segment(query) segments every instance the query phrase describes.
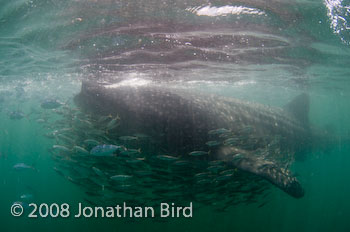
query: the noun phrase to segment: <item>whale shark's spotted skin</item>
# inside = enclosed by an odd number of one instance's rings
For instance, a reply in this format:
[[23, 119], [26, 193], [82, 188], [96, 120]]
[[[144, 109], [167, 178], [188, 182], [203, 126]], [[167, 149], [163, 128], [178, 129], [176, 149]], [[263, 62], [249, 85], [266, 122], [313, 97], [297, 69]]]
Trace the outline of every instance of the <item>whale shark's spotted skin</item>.
[[[123, 134], [140, 133], [151, 134], [160, 149], [165, 150], [169, 153], [189, 159], [214, 160], [221, 160], [237, 169], [257, 175], [267, 180], [292, 196], [298, 198], [304, 196], [304, 191], [296, 178], [286, 169], [294, 159], [295, 154], [307, 148], [311, 142], [312, 134], [307, 120], [308, 100], [307, 95], [301, 95], [289, 105], [290, 111], [265, 106], [260, 104], [212, 95], [201, 94], [162, 86], [150, 85], [137, 87], [123, 86], [118, 86], [114, 88], [107, 88], [103, 85], [92, 82], [84, 82], [81, 93], [75, 99], [78, 105], [92, 112], [108, 115], [118, 115], [122, 121], [117, 131]], [[218, 141], [218, 146], [208, 148], [207, 141]], [[190, 156], [195, 151], [204, 151], [201, 156]], [[298, 110], [298, 114], [292, 114], [294, 109]], [[220, 168], [220, 165], [212, 167]]]

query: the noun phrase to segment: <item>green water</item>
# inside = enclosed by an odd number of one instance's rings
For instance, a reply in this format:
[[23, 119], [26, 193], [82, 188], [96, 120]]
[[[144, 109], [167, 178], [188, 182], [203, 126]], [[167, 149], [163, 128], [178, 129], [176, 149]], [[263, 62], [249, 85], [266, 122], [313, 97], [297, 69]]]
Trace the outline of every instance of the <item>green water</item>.
[[[146, 0], [142, 1], [82, 0], [75, 1], [27, 0], [0, 0], [0, 187], [0, 231], [230, 231], [349, 231], [350, 188], [349, 151], [350, 111], [349, 54], [350, 32], [348, 26], [350, 1], [281, 1], [166, 1]], [[307, 193], [300, 199], [295, 199], [270, 184], [267, 196], [257, 202], [233, 205], [223, 210], [218, 210], [215, 200], [205, 204], [194, 201], [193, 218], [169, 218], [165, 220], [146, 218], [135, 220], [124, 218], [27, 218], [29, 208], [22, 217], [13, 217], [10, 212], [11, 205], [17, 201], [53, 204], [69, 203], [72, 209], [80, 202], [88, 205], [85, 186], [76, 184], [59, 175], [54, 169], [58, 165], [50, 149], [57, 143], [57, 139], [45, 137], [47, 133], [70, 126], [59, 124], [60, 116], [55, 109], [42, 109], [41, 104], [49, 96], [65, 104], [59, 110], [76, 108], [72, 98], [80, 92], [82, 79], [112, 77], [130, 80], [131, 86], [153, 81], [194, 91], [199, 90], [210, 93], [247, 100], [275, 107], [282, 107], [300, 93], [305, 92], [310, 96], [310, 122], [317, 128], [332, 128], [331, 132], [338, 137], [338, 142], [325, 152], [316, 148], [307, 154], [306, 160], [293, 162], [292, 168]], [[24, 163], [36, 169], [18, 171], [13, 168], [17, 163]], [[20, 111], [24, 114], [20, 119], [11, 119], [11, 112]], [[29, 200], [21, 200], [22, 194], [32, 194]], [[142, 201], [142, 194], [132, 197]], [[124, 202], [122, 198], [116, 203]], [[191, 202], [190, 198], [183, 204]]]

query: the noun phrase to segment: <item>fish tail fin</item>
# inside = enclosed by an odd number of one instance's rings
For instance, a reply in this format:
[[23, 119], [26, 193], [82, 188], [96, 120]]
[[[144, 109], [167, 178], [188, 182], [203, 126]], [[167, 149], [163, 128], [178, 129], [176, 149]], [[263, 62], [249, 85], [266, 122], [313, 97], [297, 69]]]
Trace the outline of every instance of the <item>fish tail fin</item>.
[[276, 186], [291, 196], [296, 198], [300, 198], [304, 196], [304, 191], [300, 183], [297, 178], [292, 175], [290, 171], [278, 166], [276, 163], [269, 161], [263, 159], [252, 154], [248, 151], [243, 150], [232, 147], [225, 147], [221, 150], [221, 154], [226, 161], [231, 164], [238, 169], [251, 173], [263, 178]]

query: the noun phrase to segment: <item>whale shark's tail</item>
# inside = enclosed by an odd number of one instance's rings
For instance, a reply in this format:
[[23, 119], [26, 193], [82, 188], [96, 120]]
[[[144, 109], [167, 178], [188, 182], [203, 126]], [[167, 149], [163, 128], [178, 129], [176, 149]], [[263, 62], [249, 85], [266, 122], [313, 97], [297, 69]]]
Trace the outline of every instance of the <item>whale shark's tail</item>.
[[251, 152], [233, 147], [223, 147], [220, 151], [220, 155], [230, 164], [237, 168], [237, 169], [251, 173], [261, 177], [267, 180], [288, 194], [296, 198], [300, 198], [304, 196], [304, 191], [299, 181], [292, 175], [290, 171], [280, 167], [276, 163], [269, 161], [265, 160], [261, 157], [255, 156]]

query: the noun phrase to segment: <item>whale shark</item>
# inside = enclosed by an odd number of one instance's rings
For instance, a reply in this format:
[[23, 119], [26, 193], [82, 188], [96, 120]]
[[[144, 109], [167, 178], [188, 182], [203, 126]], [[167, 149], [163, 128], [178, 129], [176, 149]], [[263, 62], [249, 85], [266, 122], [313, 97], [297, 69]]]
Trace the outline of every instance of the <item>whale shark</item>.
[[300, 198], [304, 196], [304, 189], [299, 181], [290, 170], [290, 166], [298, 156], [302, 156], [314, 146], [314, 141], [322, 138], [314, 130], [308, 120], [309, 102], [308, 94], [302, 94], [298, 96], [283, 108], [272, 107], [256, 103], [210, 94], [201, 93], [198, 91], [182, 89], [154, 84], [149, 84], [138, 86], [123, 85], [116, 83], [102, 83], [87, 80], [82, 83], [82, 90], [75, 98], [75, 103], [83, 109], [93, 114], [102, 115], [117, 115], [121, 120], [119, 127], [115, 129], [120, 134], [144, 133], [150, 135], [156, 143], [157, 148], [174, 156], [190, 159], [207, 160], [220, 160], [236, 169], [253, 174], [266, 180], [293, 197]]

